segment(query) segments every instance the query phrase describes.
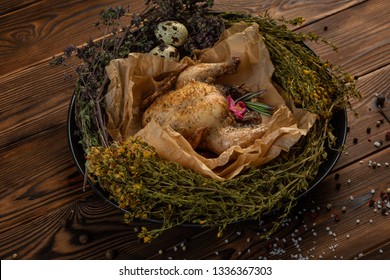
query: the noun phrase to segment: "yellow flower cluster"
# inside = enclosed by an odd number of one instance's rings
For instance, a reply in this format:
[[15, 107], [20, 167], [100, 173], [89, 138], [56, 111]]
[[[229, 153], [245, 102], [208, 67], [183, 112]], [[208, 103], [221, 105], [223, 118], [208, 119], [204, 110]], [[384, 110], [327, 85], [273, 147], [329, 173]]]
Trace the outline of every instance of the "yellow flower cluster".
[[143, 181], [139, 179], [140, 172], [142, 172], [140, 166], [142, 166], [151, 158], [157, 156], [154, 150], [149, 146], [134, 138], [131, 138], [126, 141], [121, 143], [115, 143], [106, 148], [102, 147], [91, 147], [88, 152], [86, 165], [90, 179], [94, 182], [98, 182], [100, 186], [109, 192], [112, 200], [116, 202], [120, 208], [131, 210], [134, 218], [148, 218], [148, 209], [145, 209], [141, 204], [143, 192]]

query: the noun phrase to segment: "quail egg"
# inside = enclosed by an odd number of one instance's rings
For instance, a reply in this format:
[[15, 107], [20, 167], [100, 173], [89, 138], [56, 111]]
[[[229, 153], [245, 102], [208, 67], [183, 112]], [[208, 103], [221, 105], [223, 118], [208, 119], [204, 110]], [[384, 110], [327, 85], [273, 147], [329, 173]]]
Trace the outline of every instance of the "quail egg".
[[151, 54], [176, 61], [179, 61], [180, 57], [180, 55], [177, 49], [174, 47], [170, 45], [166, 44], [162, 44], [154, 48], [150, 51]]
[[165, 21], [158, 24], [155, 31], [155, 34], [157, 38], [166, 44], [178, 47], [183, 46], [186, 41], [188, 37], [188, 31], [186, 27], [182, 24], [176, 21]]

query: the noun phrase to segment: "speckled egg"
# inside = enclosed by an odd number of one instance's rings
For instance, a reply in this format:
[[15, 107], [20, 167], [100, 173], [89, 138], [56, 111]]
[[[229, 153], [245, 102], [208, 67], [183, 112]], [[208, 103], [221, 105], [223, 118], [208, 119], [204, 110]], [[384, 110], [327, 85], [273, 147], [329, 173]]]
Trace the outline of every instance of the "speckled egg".
[[188, 31], [186, 27], [182, 24], [176, 21], [165, 21], [158, 24], [155, 31], [155, 34], [157, 38], [166, 44], [178, 47], [183, 46], [186, 41], [188, 37]]
[[180, 57], [180, 55], [177, 49], [174, 47], [170, 45], [166, 44], [162, 44], [154, 48], [150, 51], [151, 54], [176, 61], [179, 61]]

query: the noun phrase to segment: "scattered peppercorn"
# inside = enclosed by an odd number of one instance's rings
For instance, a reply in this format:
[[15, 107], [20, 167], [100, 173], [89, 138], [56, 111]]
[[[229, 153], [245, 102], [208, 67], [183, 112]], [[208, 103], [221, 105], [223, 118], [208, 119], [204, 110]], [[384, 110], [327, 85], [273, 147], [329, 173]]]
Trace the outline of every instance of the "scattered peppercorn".
[[340, 178], [340, 174], [338, 173], [336, 173], [335, 176], [335, 180], [338, 180]]
[[81, 234], [79, 237], [79, 242], [82, 244], [84, 244], [88, 243], [88, 235], [86, 234]]
[[63, 219], [61, 219], [59, 223], [60, 227], [62, 228], [66, 228], [67, 226], [67, 220]]
[[324, 26], [323, 30], [324, 28], [324, 31], [326, 31], [328, 30], [328, 26]]
[[369, 207], [373, 207], [375, 205], [375, 201], [374, 200], [370, 200], [369, 203]]
[[354, 144], [357, 144], [358, 142], [358, 138], [354, 138], [353, 141]]
[[341, 188], [341, 183], [336, 183], [335, 188], [336, 190], [340, 190]]
[[386, 141], [390, 141], [390, 131], [387, 131], [385, 135], [385, 139]]
[[105, 255], [106, 259], [111, 260], [114, 258], [114, 251], [110, 249], [106, 251]]
[[341, 221], [340, 220], [340, 216], [339, 215], [335, 215], [334, 220], [337, 222]]

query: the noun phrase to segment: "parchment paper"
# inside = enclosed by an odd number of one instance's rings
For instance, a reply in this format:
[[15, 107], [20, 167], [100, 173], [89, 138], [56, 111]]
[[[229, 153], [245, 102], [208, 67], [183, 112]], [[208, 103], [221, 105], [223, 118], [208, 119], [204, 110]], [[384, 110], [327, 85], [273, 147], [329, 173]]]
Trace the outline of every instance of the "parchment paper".
[[[187, 57], [178, 62], [172, 61], [148, 54], [132, 53], [128, 58], [114, 60], [105, 68], [111, 81], [105, 98], [108, 121], [107, 129], [114, 141], [121, 141], [131, 136], [141, 137], [146, 142], [155, 148], [161, 158], [171, 161], [175, 161], [186, 167], [205, 175], [219, 180], [230, 179], [236, 176], [249, 166], [259, 167], [278, 156], [281, 151], [286, 151], [298, 141], [301, 136], [306, 135], [318, 116], [301, 109], [290, 108], [271, 82], [271, 77], [274, 70], [268, 51], [258, 31], [258, 25], [254, 24], [250, 26], [244, 23], [239, 23], [228, 29], [213, 48], [198, 52], [199, 60], [193, 61]], [[202, 62], [224, 62], [233, 56], [239, 56], [241, 63], [236, 74], [228, 75], [216, 81], [221, 84], [244, 85], [254, 91], [266, 89], [263, 102], [276, 108], [274, 114], [270, 117], [263, 117], [262, 124], [265, 134], [250, 146], [244, 149], [238, 146], [231, 147], [216, 158], [206, 158], [195, 151], [185, 138], [168, 126], [162, 127], [154, 121], [149, 122], [143, 129], [141, 125], [142, 114], [140, 107], [142, 100], [157, 90], [162, 80], [172, 73], [178, 73], [189, 65]]]

